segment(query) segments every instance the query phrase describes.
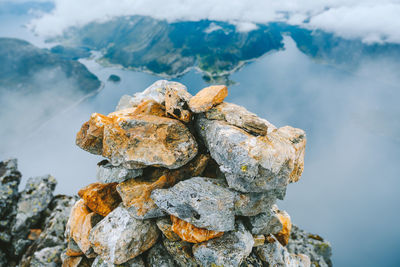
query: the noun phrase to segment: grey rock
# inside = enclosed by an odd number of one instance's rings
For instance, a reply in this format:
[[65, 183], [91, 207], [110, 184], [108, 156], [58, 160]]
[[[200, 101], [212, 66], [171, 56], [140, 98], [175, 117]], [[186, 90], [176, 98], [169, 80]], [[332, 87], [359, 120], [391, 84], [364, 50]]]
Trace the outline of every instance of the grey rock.
[[15, 207], [18, 200], [18, 188], [21, 178], [21, 173], [17, 169], [17, 159], [9, 159], [11, 160], [1, 161], [0, 164], [0, 219], [4, 220], [7, 216]]
[[94, 259], [89, 259], [83, 256], [74, 256], [76, 257], [66, 255], [66, 251], [65, 250], [61, 253], [62, 265], [64, 267], [91, 267], [93, 260]]
[[0, 249], [0, 267], [5, 267], [9, 266], [7, 262], [6, 255], [7, 254]]
[[120, 100], [116, 108], [116, 111], [128, 108], [136, 107], [137, 106], [143, 101], [149, 100], [153, 100], [159, 103], [159, 104], [163, 104], [165, 101], [165, 92], [167, 84], [171, 83], [175, 83], [174, 82], [170, 82], [166, 80], [158, 80], [151, 85], [143, 91], [138, 93], [135, 93], [132, 98], [132, 96], [124, 95]]
[[97, 256], [93, 262], [91, 266], [92, 267], [145, 267], [145, 264], [141, 256], [138, 256], [122, 264], [116, 265], [105, 261], [99, 256]]
[[165, 237], [172, 241], [178, 241], [182, 239], [176, 234], [176, 233], [172, 231], [172, 223], [170, 218], [169, 216], [167, 217], [158, 218], [156, 222], [157, 226], [161, 232], [162, 232]]
[[157, 218], [166, 216], [167, 214], [158, 207], [159, 206], [154, 205], [154, 206], [149, 208], [144, 214], [140, 213], [138, 208], [137, 208], [134, 203], [133, 205], [127, 208], [127, 209], [130, 213], [132, 217], [142, 220], [147, 219]]
[[277, 128], [272, 124], [266, 120], [259, 118], [256, 114], [249, 112], [246, 108], [230, 103], [224, 102], [208, 110], [205, 114], [206, 118], [212, 120], [221, 120], [225, 121], [230, 124], [238, 127], [252, 134], [257, 135], [265, 135], [270, 132]]
[[193, 256], [192, 250], [193, 244], [183, 241], [172, 241], [164, 237], [163, 242], [164, 246], [168, 252], [173, 258], [176, 264], [180, 267], [200, 267], [200, 265]]
[[235, 197], [234, 206], [235, 204], [235, 215], [244, 216], [254, 216], [261, 213], [266, 210], [270, 209], [271, 207], [276, 201], [277, 196], [273, 192], [261, 193], [244, 193], [236, 192]]
[[250, 227], [249, 228], [252, 233], [257, 235], [260, 234], [276, 234], [282, 230], [283, 226], [277, 214], [279, 208], [275, 205], [271, 206], [266, 212], [261, 213], [255, 216], [249, 217], [248, 219]]
[[176, 266], [173, 259], [166, 249], [163, 244], [159, 242], [159, 243], [155, 244], [148, 252], [147, 257], [147, 265], [150, 267], [174, 267]]
[[150, 248], [157, 240], [159, 233], [158, 229], [154, 222], [150, 220], [139, 220], [132, 217], [126, 209], [121, 206], [119, 206], [110, 213], [93, 228], [90, 233], [89, 239], [95, 252], [100, 255], [104, 261], [116, 264], [121, 264], [135, 257]]
[[109, 161], [105, 160], [103, 160], [97, 164], [98, 166], [97, 170], [97, 174], [96, 176], [98, 181], [102, 183], [110, 183], [115, 182], [120, 183], [126, 180], [140, 176], [144, 173], [142, 169], [129, 169], [125, 168], [122, 166], [113, 166]]
[[216, 231], [229, 231], [234, 229], [234, 193], [226, 188], [223, 180], [210, 178], [194, 177], [187, 180], [181, 181], [174, 186], [168, 189], [157, 189], [152, 192], [151, 197], [155, 202], [157, 206], [166, 212], [175, 216], [198, 227]]
[[212, 157], [219, 165], [221, 170], [225, 175], [230, 188], [243, 192], [267, 192], [271, 190], [284, 190], [291, 180], [291, 175], [295, 167], [295, 161], [298, 160], [295, 149], [290, 141], [285, 137], [280, 136], [279, 131], [273, 131], [266, 136], [260, 136], [256, 137], [239, 128], [222, 121], [214, 120], [209, 120], [199, 117], [196, 122], [197, 129], [200, 134]]
[[267, 267], [267, 265], [262, 262], [254, 252], [251, 252], [251, 254], [243, 260], [240, 266], [241, 267]]
[[188, 105], [189, 101], [192, 96], [191, 94], [187, 92], [187, 87], [182, 84], [175, 82], [169, 82], [166, 87], [165, 96], [165, 103], [166, 113], [178, 119], [187, 123], [190, 122], [192, 115]]
[[287, 249], [280, 244], [277, 240], [271, 237], [275, 241], [271, 243], [267, 242], [263, 245], [255, 248], [256, 253], [260, 259], [264, 262], [269, 264], [269, 266], [289, 266], [310, 267], [310, 261], [309, 257], [303, 254], [299, 255], [289, 253]]
[[20, 195], [17, 212], [15, 224], [13, 226], [12, 231], [14, 235], [18, 234], [20, 237], [24, 238], [28, 232], [29, 228], [33, 226], [39, 222], [42, 214], [47, 208], [53, 197], [53, 192], [57, 183], [53, 176], [47, 175], [45, 176], [37, 177], [28, 179], [25, 189]]
[[193, 254], [197, 261], [203, 266], [239, 266], [246, 257], [250, 255], [254, 242], [252, 235], [246, 229], [242, 223], [238, 220], [235, 230], [230, 232], [225, 233], [222, 237], [209, 240], [204, 242], [193, 245]]
[[14, 238], [11, 244], [12, 246], [12, 252], [14, 255], [12, 256], [19, 258], [27, 249], [32, 243], [34, 241], [24, 239], [17, 237], [14, 236]]
[[29, 266], [34, 267], [56, 267], [60, 266], [62, 262], [60, 256], [64, 248], [64, 247], [60, 245], [61, 246], [48, 247], [41, 250], [37, 251], [33, 254], [32, 259]]
[[308, 233], [301, 229], [293, 224], [290, 237], [289, 242], [287, 246], [288, 251], [292, 253], [300, 254], [301, 253], [306, 255], [310, 258], [312, 266], [322, 266], [320, 267], [332, 266], [331, 258], [332, 254], [332, 249], [330, 243], [318, 235]]

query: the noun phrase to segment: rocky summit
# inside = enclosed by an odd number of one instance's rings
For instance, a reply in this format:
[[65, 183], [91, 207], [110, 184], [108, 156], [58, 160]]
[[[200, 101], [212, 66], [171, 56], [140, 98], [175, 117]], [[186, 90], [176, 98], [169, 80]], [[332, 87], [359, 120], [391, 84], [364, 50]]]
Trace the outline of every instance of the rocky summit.
[[18, 194], [18, 186], [21, 176], [17, 169], [15, 160], [0, 162], [1, 245], [0, 254], [0, 266], [13, 266], [21, 262], [21, 266], [154, 266], [172, 267], [177, 266], [332, 266], [330, 244], [318, 235], [310, 234], [293, 225], [289, 214], [277, 206], [277, 199], [284, 199], [288, 185], [299, 180], [303, 171], [306, 135], [303, 130], [288, 126], [278, 127], [242, 107], [224, 101], [228, 94], [228, 88], [223, 85], [215, 85], [203, 89], [193, 96], [187, 91], [187, 87], [179, 83], [162, 80], [156, 82], [142, 92], [122, 97], [115, 111], [106, 115], [95, 113], [83, 124], [76, 137], [76, 144], [82, 149], [105, 158], [97, 166], [97, 180], [79, 190], [79, 199], [52, 195], [56, 183], [53, 177], [47, 176], [30, 179], [25, 190]]

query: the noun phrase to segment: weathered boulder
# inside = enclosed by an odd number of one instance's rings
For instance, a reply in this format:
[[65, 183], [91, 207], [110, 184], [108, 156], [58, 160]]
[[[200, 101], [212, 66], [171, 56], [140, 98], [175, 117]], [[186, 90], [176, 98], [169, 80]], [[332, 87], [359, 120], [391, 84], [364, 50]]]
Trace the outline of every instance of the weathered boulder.
[[61, 245], [57, 246], [51, 247], [47, 247], [35, 252], [33, 255], [29, 266], [34, 267], [56, 267], [61, 266], [62, 262], [60, 256], [61, 252], [65, 248]]
[[51, 175], [41, 176], [42, 177], [29, 178], [26, 184], [24, 191], [20, 194], [17, 206], [17, 214], [12, 228], [13, 240], [13, 244], [15, 251], [15, 255], [21, 255], [32, 242], [25, 239], [29, 233], [29, 230], [39, 223], [44, 212], [50, 203], [53, 197], [53, 192], [57, 183], [57, 181]]
[[77, 201], [71, 210], [71, 212], [66, 226], [66, 230], [65, 235], [68, 240], [72, 238], [77, 244], [82, 252], [86, 254], [86, 256], [92, 257], [95, 256], [91, 249], [91, 245], [89, 239], [89, 234], [92, 229], [102, 218], [101, 216], [95, 213], [90, 211], [82, 199]]
[[157, 226], [166, 238], [171, 241], [178, 241], [182, 239], [172, 230], [172, 223], [170, 217], [168, 216], [168, 217], [159, 218], [156, 222]]
[[240, 266], [241, 267], [264, 267], [267, 265], [263, 264], [263, 263], [254, 252], [251, 252], [251, 254], [243, 260]]
[[190, 122], [192, 115], [190, 110], [188, 104], [192, 96], [191, 94], [187, 92], [187, 87], [179, 83], [170, 83], [166, 85], [165, 100], [165, 106], [167, 114], [168, 114], [186, 123]]
[[228, 94], [228, 91], [226, 86], [222, 85], [217, 85], [213, 86], [207, 87], [201, 90], [194, 96], [190, 99], [189, 103], [189, 107], [192, 112], [197, 113], [205, 112], [214, 106], [222, 102]]
[[286, 248], [281, 245], [276, 239], [272, 239], [271, 242], [267, 242], [263, 245], [255, 248], [256, 253], [261, 260], [265, 263], [270, 264], [267, 266], [289, 266], [310, 267], [310, 258], [306, 255], [302, 254], [298, 255], [289, 253]]
[[180, 182], [168, 189], [157, 189], [152, 192], [151, 197], [155, 202], [157, 206], [166, 212], [194, 225], [197, 227], [221, 232], [234, 230], [234, 193], [225, 187], [226, 186], [223, 180], [199, 177], [195, 177]]
[[253, 247], [255, 247], [260, 246], [264, 244], [266, 239], [264, 235], [253, 235], [253, 238], [254, 242]]
[[[220, 166], [221, 171], [225, 174], [229, 187], [242, 192], [267, 192], [271, 190], [284, 190], [288, 183], [295, 179], [292, 177], [295, 167], [295, 162], [301, 162], [298, 156], [292, 140], [288, 139], [286, 134], [282, 134], [280, 129], [273, 131], [265, 136], [254, 136], [239, 128], [222, 121], [199, 118], [197, 121], [197, 129], [210, 152], [211, 156]], [[299, 129], [293, 129], [294, 132], [301, 132], [305, 141], [305, 135], [303, 131]], [[282, 131], [286, 133], [287, 129]]]
[[137, 167], [152, 166], [165, 167], [171, 169], [179, 168], [189, 162], [197, 153], [197, 144], [194, 138], [186, 126], [182, 123], [176, 120], [168, 118], [164, 118], [151, 115], [138, 115], [119, 122], [120, 123], [106, 125], [104, 130], [103, 149], [103, 156], [108, 157], [113, 165], [119, 165], [123, 163], [127, 163], [132, 164]]
[[254, 242], [252, 235], [246, 229], [242, 223], [239, 220], [236, 224], [235, 230], [230, 232], [225, 233], [222, 237], [210, 240], [202, 243], [196, 244], [193, 247], [193, 254], [197, 261], [203, 266], [240, 266], [241, 262], [248, 256], [249, 256], [252, 250]]
[[166, 249], [162, 243], [159, 242], [156, 244], [148, 251], [146, 261], [148, 267], [174, 267], [176, 266], [173, 259]]
[[21, 178], [21, 174], [18, 170], [17, 159], [11, 159], [0, 162], [0, 220], [6, 220], [7, 216], [15, 207], [18, 201], [18, 188]]
[[216, 238], [222, 236], [224, 232], [220, 232], [209, 230], [203, 228], [199, 228], [172, 215], [171, 214], [172, 227], [172, 231], [176, 233], [182, 240], [192, 243], [198, 243], [206, 241], [210, 239]]
[[248, 217], [249, 229], [253, 234], [266, 234], [266, 235], [279, 233], [283, 228], [283, 224], [278, 215], [278, 208], [275, 204], [273, 206], [266, 210], [266, 211], [255, 216]]
[[274, 234], [274, 235], [279, 242], [284, 246], [286, 246], [288, 243], [290, 236], [290, 234], [292, 227], [291, 219], [289, 215], [286, 211], [281, 210], [277, 210], [276, 214], [280, 221], [282, 225], [282, 228], [278, 233]]
[[133, 115], [153, 115], [161, 117], [164, 117], [166, 114], [165, 106], [160, 104], [157, 102], [153, 100], [146, 100], [139, 104], [135, 109], [133, 113]]
[[103, 137], [104, 129], [105, 125], [111, 124], [113, 120], [106, 116], [97, 113], [93, 113], [88, 121], [84, 123], [79, 131], [76, 136], [76, 145], [85, 150], [93, 154], [101, 155], [103, 150]]
[[219, 104], [206, 112], [205, 115], [207, 119], [212, 120], [220, 120], [225, 121], [229, 124], [240, 128], [254, 135], [265, 135], [269, 132], [271, 132], [277, 128], [265, 119], [262, 119], [253, 113], [249, 112], [246, 108], [230, 103], [224, 102]]
[[71, 238], [68, 242], [67, 248], [65, 252], [66, 255], [68, 256], [77, 257], [75, 256], [80, 256], [84, 254], [81, 250], [76, 242]]
[[151, 85], [143, 91], [138, 93], [135, 93], [133, 97], [128, 95], [122, 96], [116, 108], [117, 111], [127, 108], [135, 107], [144, 101], [152, 100], [162, 105], [165, 101], [165, 92], [167, 84], [180, 84], [175, 82], [170, 82], [166, 80], [158, 80]]
[[118, 206], [121, 201], [120, 195], [118, 193], [116, 189], [117, 183], [109, 183], [105, 184], [101, 183], [93, 183], [79, 190], [78, 195], [83, 199], [86, 206], [99, 215], [106, 216], [113, 210]]
[[193, 256], [192, 249], [192, 244], [188, 242], [184, 241], [170, 241], [169, 239], [165, 238], [164, 237], [163, 242], [164, 246], [168, 252], [173, 258], [176, 264], [181, 267], [200, 267], [200, 265]]
[[264, 193], [255, 193], [253, 192], [249, 193], [245, 193], [235, 192], [235, 198], [234, 203], [235, 211], [235, 215], [244, 216], [254, 216], [261, 213], [266, 210], [270, 209], [272, 205], [276, 202], [276, 195], [272, 191]]
[[308, 233], [294, 225], [293, 225], [289, 241], [286, 248], [291, 253], [300, 254], [304, 254], [310, 257], [312, 266], [331, 267], [332, 263], [330, 258], [332, 254], [331, 244], [318, 235]]
[[83, 256], [75, 256], [77, 257], [67, 256], [64, 251], [62, 254], [61, 252], [62, 266], [63, 267], [91, 267], [93, 259], [89, 259]]
[[117, 264], [122, 264], [134, 258], [154, 245], [159, 235], [157, 227], [153, 221], [149, 220], [140, 220], [133, 218], [125, 208], [119, 206], [110, 213], [91, 230], [89, 239], [95, 252], [104, 260], [110, 263]]
[[126, 180], [134, 178], [142, 175], [144, 170], [140, 169], [127, 169], [121, 166], [114, 166], [107, 160], [103, 160], [97, 164], [97, 180], [102, 183], [114, 183], [112, 182], [120, 183]]
[[93, 262], [91, 266], [92, 267], [144, 267], [146, 266], [141, 256], [138, 256], [122, 264], [118, 264], [118, 265], [106, 262], [99, 256], [97, 256]]

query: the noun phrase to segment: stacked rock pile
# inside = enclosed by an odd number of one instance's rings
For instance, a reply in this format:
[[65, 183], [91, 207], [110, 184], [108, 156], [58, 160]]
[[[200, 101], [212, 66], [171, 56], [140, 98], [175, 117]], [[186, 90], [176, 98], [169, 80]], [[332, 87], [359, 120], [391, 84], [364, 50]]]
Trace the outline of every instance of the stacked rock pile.
[[[298, 181], [302, 173], [306, 138], [303, 130], [287, 126], [278, 128], [242, 107], [223, 101], [228, 93], [226, 86], [210, 86], [191, 96], [183, 84], [161, 80], [155, 83], [141, 93], [122, 97], [115, 112], [105, 115], [94, 113], [78, 132], [76, 140], [77, 145], [88, 152], [108, 158], [98, 163], [97, 182], [82, 188], [78, 194], [81, 198], [72, 209], [66, 228], [68, 247], [63, 256], [63, 266], [292, 266], [330, 266], [330, 246], [318, 236], [297, 235], [292, 242], [290, 236], [293, 229], [289, 215], [276, 206], [276, 200], [284, 198], [287, 184]], [[314, 239], [317, 245], [310, 245], [309, 238]]]

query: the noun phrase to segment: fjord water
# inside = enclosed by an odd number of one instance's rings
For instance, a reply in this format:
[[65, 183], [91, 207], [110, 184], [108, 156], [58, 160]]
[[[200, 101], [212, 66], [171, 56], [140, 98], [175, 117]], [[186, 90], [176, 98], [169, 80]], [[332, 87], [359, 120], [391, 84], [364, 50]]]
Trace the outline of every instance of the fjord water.
[[[397, 226], [400, 216], [397, 208], [400, 201], [399, 161], [400, 157], [400, 129], [399, 80], [398, 64], [393, 60], [366, 61], [351, 73], [312, 60], [300, 52], [290, 38], [285, 38], [285, 50], [269, 54], [243, 68], [230, 77], [236, 84], [230, 86], [227, 101], [242, 105], [278, 126], [290, 125], [304, 129], [307, 134], [308, 142], [306, 150], [305, 169], [301, 181], [289, 186], [286, 199], [279, 204], [280, 208], [287, 210], [294, 222], [307, 230], [320, 234], [333, 244], [333, 265], [338, 266], [399, 266], [400, 260], [397, 254], [400, 247], [400, 232]], [[83, 186], [95, 181], [96, 164], [101, 158], [82, 151], [74, 145], [75, 134], [93, 112], [105, 114], [112, 112], [121, 96], [141, 91], [153, 82], [161, 78], [149, 74], [99, 66], [95, 61], [84, 59], [83, 63], [104, 82], [104, 88], [98, 94], [58, 113], [54, 118], [37, 127], [36, 131], [27, 133], [24, 139], [14, 141], [11, 135], [1, 142], [13, 141], [17, 144], [5, 150], [0, 149], [0, 158], [17, 157], [25, 181], [28, 177], [50, 173], [58, 179], [57, 193], [74, 194]], [[194, 69], [177, 80], [187, 85], [192, 95], [207, 85]], [[117, 74], [122, 80], [117, 84], [106, 81], [110, 74]], [[6, 126], [11, 120], [1, 123]]]

